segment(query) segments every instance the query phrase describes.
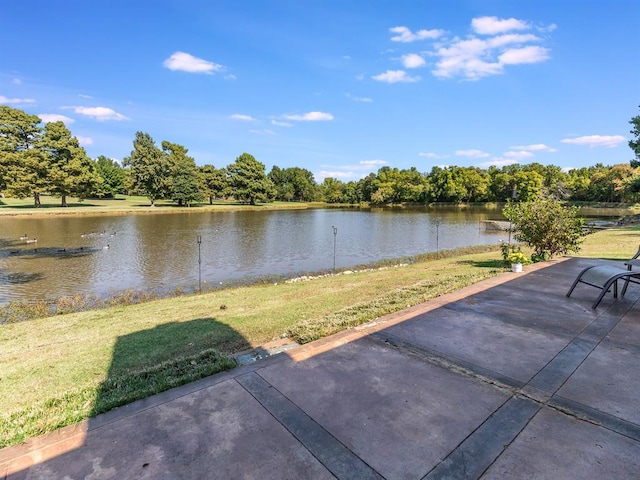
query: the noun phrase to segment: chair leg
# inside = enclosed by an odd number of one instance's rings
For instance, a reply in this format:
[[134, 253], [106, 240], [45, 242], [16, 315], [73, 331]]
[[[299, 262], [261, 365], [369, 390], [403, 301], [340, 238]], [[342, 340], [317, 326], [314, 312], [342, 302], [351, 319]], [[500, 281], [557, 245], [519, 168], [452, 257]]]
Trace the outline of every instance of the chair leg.
[[571, 287], [566, 295], [566, 297], [570, 297], [570, 296], [577, 285], [579, 283], [580, 283], [582, 277], [585, 272], [590, 269], [594, 267], [592, 266], [583, 269], [579, 274]]

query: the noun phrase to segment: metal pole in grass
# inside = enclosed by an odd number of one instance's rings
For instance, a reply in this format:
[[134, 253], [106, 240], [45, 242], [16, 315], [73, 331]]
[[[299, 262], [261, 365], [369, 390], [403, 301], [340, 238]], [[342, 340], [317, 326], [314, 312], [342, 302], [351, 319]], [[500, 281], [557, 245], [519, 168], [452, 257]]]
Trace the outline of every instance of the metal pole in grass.
[[199, 277], [198, 275], [199, 281], [199, 293], [202, 293], [201, 280], [201, 247], [202, 239], [200, 235], [197, 236], [198, 250], [198, 263]]
[[439, 229], [440, 223], [438, 219], [435, 223], [436, 229], [436, 248], [437, 254], [439, 257]]
[[333, 249], [333, 269], [335, 273], [336, 267], [336, 247], [337, 231], [338, 231], [337, 227], [333, 226], [332, 226], [334, 238]]

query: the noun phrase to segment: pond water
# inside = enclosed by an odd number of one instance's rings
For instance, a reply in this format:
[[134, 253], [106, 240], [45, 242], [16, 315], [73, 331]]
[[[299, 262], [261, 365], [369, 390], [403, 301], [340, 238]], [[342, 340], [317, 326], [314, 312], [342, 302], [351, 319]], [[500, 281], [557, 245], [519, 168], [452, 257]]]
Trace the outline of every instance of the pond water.
[[[482, 221], [502, 218], [499, 208], [469, 207], [426, 207], [417, 209], [330, 209], [202, 212], [120, 215], [29, 217], [0, 217], [0, 305], [15, 300], [52, 300], [64, 295], [84, 293], [103, 297], [129, 289], [165, 293], [176, 288], [197, 289], [200, 275], [204, 289], [225, 282], [262, 276], [279, 275], [292, 276], [297, 274], [333, 269], [335, 244], [335, 268], [347, 268], [380, 260], [473, 245], [494, 244], [507, 239], [507, 233], [487, 230]], [[23, 237], [38, 241], [29, 243]]]

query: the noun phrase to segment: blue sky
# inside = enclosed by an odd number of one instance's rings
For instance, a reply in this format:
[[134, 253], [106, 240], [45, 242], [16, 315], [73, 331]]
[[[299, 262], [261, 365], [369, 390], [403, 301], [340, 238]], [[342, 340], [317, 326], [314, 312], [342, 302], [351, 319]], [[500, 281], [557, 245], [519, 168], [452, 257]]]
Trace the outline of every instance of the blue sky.
[[640, 0], [412, 0], [257, 0], [39, 1], [4, 3], [0, 21], [0, 103], [38, 115], [45, 121], [63, 120], [93, 158], [103, 155], [120, 160], [130, 153], [136, 130], [149, 133], [159, 146], [163, 139], [186, 146], [198, 165], [226, 166], [244, 151], [253, 155], [270, 170], [272, 166], [308, 168], [319, 182], [327, 176], [354, 181], [385, 165], [429, 172], [434, 165], [481, 166], [537, 162], [565, 168], [628, 162], [634, 156], [628, 147], [630, 118], [640, 113]]

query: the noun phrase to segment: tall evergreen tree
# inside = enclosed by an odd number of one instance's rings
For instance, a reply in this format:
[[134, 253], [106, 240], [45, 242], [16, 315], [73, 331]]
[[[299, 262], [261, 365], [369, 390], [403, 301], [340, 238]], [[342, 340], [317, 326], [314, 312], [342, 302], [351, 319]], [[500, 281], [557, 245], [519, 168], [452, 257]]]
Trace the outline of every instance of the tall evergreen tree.
[[61, 197], [61, 207], [67, 207], [67, 196], [74, 195], [81, 199], [85, 198], [93, 192], [99, 182], [99, 178], [96, 174], [94, 163], [87, 155], [84, 149], [79, 144], [77, 138], [72, 135], [62, 121], [46, 123], [44, 136], [38, 144], [48, 158], [49, 170], [48, 176], [49, 184], [49, 192], [53, 195]]
[[209, 205], [213, 204], [213, 198], [225, 198], [229, 193], [229, 181], [227, 171], [225, 168], [216, 169], [213, 165], [204, 165], [200, 170], [201, 174], [202, 188], [204, 192], [209, 198]]
[[639, 115], [632, 118], [629, 122], [634, 128], [629, 132], [636, 138], [634, 140], [630, 140], [628, 144], [633, 151], [636, 159], [631, 160], [630, 164], [633, 168], [640, 167], [640, 115]]
[[165, 196], [167, 192], [171, 174], [170, 169], [170, 165], [165, 154], [156, 146], [152, 137], [147, 133], [138, 131], [133, 142], [133, 149], [129, 157], [126, 157], [123, 161], [123, 166], [130, 166], [130, 180], [133, 188], [143, 193], [150, 200], [151, 206], [155, 206], [156, 200]]
[[188, 149], [181, 145], [172, 143], [167, 141], [162, 141], [162, 148], [168, 162], [171, 174], [171, 181], [169, 185], [169, 196], [181, 206], [185, 203], [188, 207], [191, 203], [202, 200], [202, 195], [200, 189], [200, 180], [199, 173], [193, 158], [187, 155]]
[[254, 205], [258, 202], [268, 202], [275, 196], [275, 188], [272, 181], [267, 178], [265, 171], [265, 166], [251, 155], [244, 153], [238, 157], [234, 163], [230, 164], [227, 168], [229, 175], [231, 189], [236, 200]]
[[2, 105], [0, 111], [0, 188], [5, 188], [8, 194], [21, 198], [33, 196], [35, 208], [40, 206], [40, 194], [46, 192], [48, 185], [48, 159], [37, 147], [43, 133], [40, 118], [17, 109]]

